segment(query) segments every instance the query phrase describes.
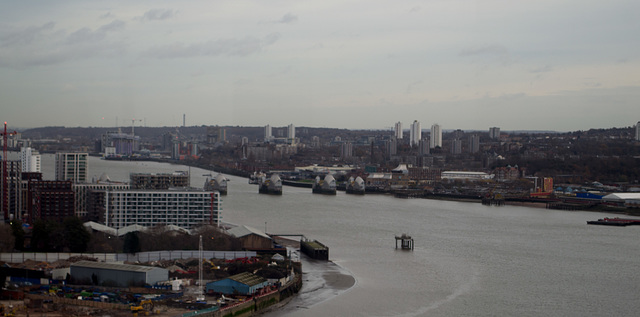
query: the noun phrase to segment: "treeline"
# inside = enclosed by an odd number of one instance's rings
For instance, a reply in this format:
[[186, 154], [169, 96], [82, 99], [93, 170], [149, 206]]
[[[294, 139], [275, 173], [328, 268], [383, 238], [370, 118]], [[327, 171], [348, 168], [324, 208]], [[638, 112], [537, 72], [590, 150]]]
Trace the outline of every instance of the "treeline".
[[195, 229], [191, 235], [186, 233], [169, 230], [166, 226], [161, 225], [143, 232], [131, 232], [122, 237], [113, 236], [102, 232], [92, 232], [84, 227], [83, 223], [78, 217], [69, 217], [60, 222], [49, 220], [39, 220], [35, 221], [32, 228], [24, 228], [20, 221], [12, 221], [10, 225], [0, 226], [0, 252], [24, 251], [37, 252], [107, 253], [132, 253], [144, 251], [175, 250], [199, 250], [199, 236], [203, 237], [203, 248], [207, 250], [234, 251], [243, 249], [240, 240], [224, 233], [221, 229], [213, 226], [203, 226]]

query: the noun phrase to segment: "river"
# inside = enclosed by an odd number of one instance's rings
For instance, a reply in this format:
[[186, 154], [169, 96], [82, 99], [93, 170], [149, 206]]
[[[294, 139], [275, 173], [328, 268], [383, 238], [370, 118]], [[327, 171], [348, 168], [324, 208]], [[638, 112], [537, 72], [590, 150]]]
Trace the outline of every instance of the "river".
[[[484, 206], [478, 203], [471, 203], [418, 199], [400, 199], [385, 195], [354, 196], [339, 192], [336, 196], [314, 195], [310, 189], [285, 187], [282, 196], [259, 195], [255, 185], [248, 184], [246, 179], [230, 176], [229, 194], [223, 197], [223, 221], [247, 225], [272, 233], [300, 233], [329, 245], [331, 265], [306, 261], [305, 278], [308, 282], [299, 296], [281, 310], [270, 312], [267, 316], [555, 316], [636, 316], [640, 308], [640, 249], [638, 242], [640, 227], [588, 226], [585, 221], [608, 216], [602, 213], [551, 210], [526, 207], [504, 206]], [[106, 161], [91, 157], [89, 175], [100, 176], [104, 171], [114, 180], [128, 180], [128, 172], [167, 172], [190, 169], [184, 166], [150, 162], [126, 162]], [[415, 251], [396, 250], [394, 235], [410, 234], [415, 239]], [[207, 171], [191, 167], [192, 186], [202, 187]], [[45, 179], [53, 179], [53, 160], [50, 155], [43, 155], [43, 171]], [[350, 274], [355, 280], [353, 287], [347, 288], [331, 282], [330, 276], [348, 279]]]

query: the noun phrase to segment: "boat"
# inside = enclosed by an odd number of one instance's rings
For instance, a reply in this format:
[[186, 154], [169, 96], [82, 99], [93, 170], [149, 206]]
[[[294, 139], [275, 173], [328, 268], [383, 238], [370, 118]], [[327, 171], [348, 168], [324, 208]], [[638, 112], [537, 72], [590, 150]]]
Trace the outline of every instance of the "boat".
[[270, 178], [267, 179], [265, 174], [259, 178], [259, 193], [263, 194], [278, 195], [282, 195], [282, 181], [278, 174], [272, 174]]
[[317, 176], [313, 184], [312, 189], [312, 193], [316, 193], [328, 195], [336, 195], [336, 180], [332, 175], [328, 174], [321, 181], [320, 176]]
[[353, 194], [364, 195], [365, 193], [365, 184], [363, 179], [359, 176], [356, 178], [350, 177], [347, 184], [346, 189], [346, 193], [349, 194]]
[[640, 219], [621, 218], [615, 217], [616, 218], [612, 218], [604, 217], [606, 218], [599, 219], [596, 221], [587, 221], [587, 224], [594, 225], [620, 226], [639, 225], [640, 225]]

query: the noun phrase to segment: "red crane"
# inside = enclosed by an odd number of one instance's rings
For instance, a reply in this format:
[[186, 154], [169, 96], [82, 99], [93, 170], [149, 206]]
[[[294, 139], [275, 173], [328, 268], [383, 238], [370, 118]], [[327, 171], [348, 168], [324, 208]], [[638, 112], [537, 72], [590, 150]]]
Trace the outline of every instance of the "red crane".
[[8, 135], [12, 135], [17, 134], [16, 130], [10, 133], [7, 133], [7, 123], [5, 120], [4, 125], [4, 132], [2, 133], [3, 137], [3, 148], [2, 165], [3, 163], [2, 172], [3, 184], [2, 188], [3, 192], [2, 199], [3, 199], [2, 203], [2, 207], [4, 215], [5, 222], [9, 222], [9, 207], [8, 186], [8, 182], [7, 159], [7, 151]]

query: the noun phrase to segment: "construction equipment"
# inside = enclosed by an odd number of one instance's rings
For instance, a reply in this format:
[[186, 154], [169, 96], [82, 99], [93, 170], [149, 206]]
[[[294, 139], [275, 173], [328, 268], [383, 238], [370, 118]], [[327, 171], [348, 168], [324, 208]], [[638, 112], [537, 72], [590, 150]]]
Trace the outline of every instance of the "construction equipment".
[[145, 300], [141, 300], [138, 304], [132, 304], [130, 308], [131, 312], [133, 316], [137, 316], [142, 315], [147, 316], [151, 313], [152, 313], [154, 305], [151, 299], [146, 299]]

